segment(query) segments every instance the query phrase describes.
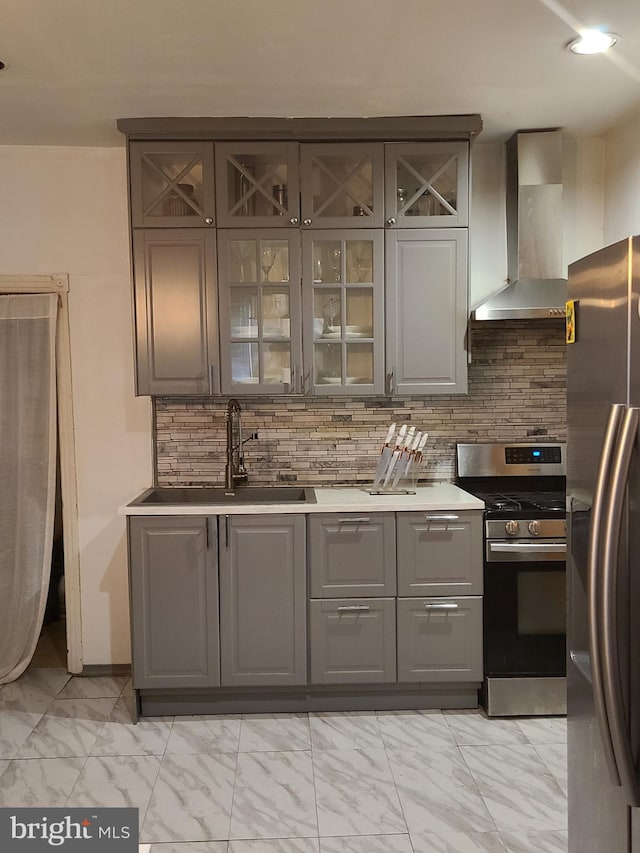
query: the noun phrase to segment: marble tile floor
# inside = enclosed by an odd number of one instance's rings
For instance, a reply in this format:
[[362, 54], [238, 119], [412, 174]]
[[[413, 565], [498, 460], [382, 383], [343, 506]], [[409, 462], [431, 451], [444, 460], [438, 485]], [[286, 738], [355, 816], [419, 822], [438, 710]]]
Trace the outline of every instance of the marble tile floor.
[[140, 810], [140, 853], [483, 853], [559, 853], [567, 849], [566, 777], [566, 721], [561, 718], [488, 719], [481, 711], [364, 712], [145, 718], [136, 727], [131, 721], [132, 690], [126, 677], [72, 678], [61, 668], [31, 668], [17, 681], [0, 688], [0, 806], [134, 806]]

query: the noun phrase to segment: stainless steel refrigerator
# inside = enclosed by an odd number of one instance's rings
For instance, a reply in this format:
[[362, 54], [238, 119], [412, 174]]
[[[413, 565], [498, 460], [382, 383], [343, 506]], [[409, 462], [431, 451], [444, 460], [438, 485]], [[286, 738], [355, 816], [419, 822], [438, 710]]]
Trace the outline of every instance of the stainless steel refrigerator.
[[567, 567], [568, 585], [567, 680], [569, 853], [640, 853], [640, 792], [638, 768], [640, 737], [640, 449], [638, 439], [640, 400], [640, 237], [633, 237], [601, 250], [569, 266], [569, 300], [573, 301], [575, 342], [567, 345], [568, 438], [567, 477], [569, 555]]

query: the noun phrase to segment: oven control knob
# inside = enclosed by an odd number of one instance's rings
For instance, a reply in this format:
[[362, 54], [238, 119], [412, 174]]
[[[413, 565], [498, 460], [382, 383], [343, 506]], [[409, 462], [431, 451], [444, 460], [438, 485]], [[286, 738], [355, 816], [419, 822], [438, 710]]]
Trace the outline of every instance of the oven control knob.
[[507, 534], [511, 536], [515, 536], [519, 533], [520, 527], [519, 522], [512, 520], [505, 522], [505, 530]]
[[533, 520], [528, 523], [528, 531], [532, 536], [536, 536], [540, 534], [540, 525], [539, 521]]

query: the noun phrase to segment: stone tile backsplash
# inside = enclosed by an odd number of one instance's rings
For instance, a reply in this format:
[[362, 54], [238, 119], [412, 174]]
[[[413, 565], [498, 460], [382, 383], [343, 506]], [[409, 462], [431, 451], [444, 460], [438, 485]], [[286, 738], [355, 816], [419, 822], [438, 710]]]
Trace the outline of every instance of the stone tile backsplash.
[[[470, 332], [472, 362], [469, 366], [469, 395], [447, 396], [384, 398], [241, 398], [243, 435], [258, 432], [258, 439], [245, 444], [245, 461], [251, 485], [293, 482], [310, 485], [367, 483], [372, 477], [380, 448], [390, 422], [407, 423], [429, 432], [423, 480], [449, 480], [455, 476], [455, 443], [489, 441], [566, 440], [566, 352], [563, 321], [554, 320], [471, 323]], [[155, 399], [155, 456], [158, 485], [185, 486], [223, 484], [226, 438], [225, 419], [227, 398], [159, 398]]]

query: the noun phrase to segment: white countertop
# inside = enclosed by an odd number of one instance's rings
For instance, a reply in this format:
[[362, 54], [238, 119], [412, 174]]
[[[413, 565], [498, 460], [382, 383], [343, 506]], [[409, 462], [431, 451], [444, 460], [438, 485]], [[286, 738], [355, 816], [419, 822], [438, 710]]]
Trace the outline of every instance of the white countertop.
[[484, 502], [451, 483], [442, 482], [418, 487], [414, 495], [369, 495], [363, 487], [325, 487], [313, 489], [316, 499], [315, 503], [302, 502], [263, 504], [240, 503], [234, 504], [178, 504], [119, 506], [118, 513], [122, 515], [201, 515], [266, 514], [336, 512], [411, 511], [478, 510], [484, 509]]

